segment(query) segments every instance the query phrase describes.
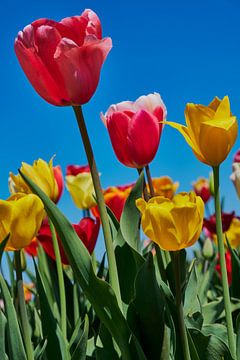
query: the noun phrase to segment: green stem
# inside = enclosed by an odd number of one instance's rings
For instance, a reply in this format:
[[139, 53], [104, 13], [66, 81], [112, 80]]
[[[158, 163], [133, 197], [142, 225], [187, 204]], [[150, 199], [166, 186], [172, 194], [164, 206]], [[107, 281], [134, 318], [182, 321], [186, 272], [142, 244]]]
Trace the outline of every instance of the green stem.
[[33, 360], [34, 358], [33, 347], [32, 348], [31, 336], [30, 327], [27, 312], [24, 294], [23, 283], [22, 273], [21, 262], [21, 255], [20, 251], [15, 251], [15, 266], [16, 270], [17, 292], [17, 297], [19, 308], [21, 322], [22, 326], [23, 336], [25, 346], [27, 357], [28, 360]]
[[78, 285], [75, 281], [75, 279], [74, 278], [73, 291], [73, 309], [74, 317], [74, 321], [75, 327], [78, 321], [80, 316], [79, 307], [79, 298], [78, 289]]
[[[143, 193], [144, 199], [147, 203], [149, 200], [149, 195], [146, 185], [145, 177], [144, 175], [143, 186]], [[143, 168], [138, 168], [137, 170], [139, 175], [144, 171]]]
[[220, 200], [219, 177], [219, 166], [215, 166], [217, 167], [213, 167], [214, 185], [214, 200], [215, 206], [216, 226], [216, 230], [218, 243], [218, 247], [220, 260], [220, 265], [222, 278], [223, 294], [225, 310], [228, 336], [229, 347], [232, 355], [235, 360], [236, 358], [236, 353], [234, 337], [233, 325], [231, 311], [231, 304], [229, 290], [226, 265], [225, 256], [225, 252], [223, 235], [222, 228], [221, 207]]
[[65, 339], [67, 335], [66, 322], [67, 324], [66, 313], [66, 302], [65, 287], [61, 257], [56, 234], [54, 226], [49, 217], [48, 220], [52, 236], [52, 239], [53, 245], [56, 261], [56, 265], [58, 278], [59, 290], [60, 303], [61, 323], [61, 328], [63, 335]]
[[147, 177], [148, 184], [150, 192], [150, 196], [153, 197], [155, 196], [154, 188], [151, 175], [149, 165], [146, 165], [145, 169]]
[[73, 108], [75, 113], [86, 154], [88, 161], [90, 169], [95, 192], [96, 196], [101, 219], [104, 238], [108, 261], [109, 269], [109, 275], [110, 283], [116, 295], [118, 303], [120, 308], [122, 308], [120, 289], [116, 262], [113, 244], [111, 231], [106, 208], [103, 194], [99, 176], [92, 148], [88, 134], [81, 106], [74, 106]]
[[178, 318], [178, 320], [180, 335], [182, 343], [184, 360], [191, 360], [188, 341], [187, 333], [185, 324], [184, 319], [181, 288], [181, 277], [180, 275], [181, 273], [180, 254], [177, 250], [176, 252], [173, 252], [173, 261], [175, 280], [176, 303], [176, 307]]

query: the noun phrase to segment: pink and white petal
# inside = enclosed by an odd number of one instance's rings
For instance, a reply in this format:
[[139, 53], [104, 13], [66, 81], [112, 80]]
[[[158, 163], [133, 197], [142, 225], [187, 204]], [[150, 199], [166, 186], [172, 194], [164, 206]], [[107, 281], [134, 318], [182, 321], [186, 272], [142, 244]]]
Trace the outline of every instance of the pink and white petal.
[[134, 165], [131, 160], [128, 153], [128, 140], [127, 142], [128, 132], [129, 122], [130, 120], [128, 116], [122, 112], [114, 112], [112, 115], [107, 118], [107, 126], [111, 142], [115, 153], [119, 161], [125, 165], [130, 167], [134, 167]]
[[156, 108], [159, 107], [163, 108], [163, 110], [166, 118], [166, 108], [164, 103], [159, 93], [158, 93], [155, 92], [148, 95], [144, 95], [140, 97], [135, 101], [135, 105], [138, 110], [141, 109], [143, 109], [153, 113]]
[[81, 16], [87, 18], [88, 22], [86, 30], [86, 35], [95, 35], [98, 39], [102, 39], [102, 29], [100, 20], [97, 15], [96, 13], [89, 9], [85, 9]]
[[48, 102], [54, 105], [61, 106], [67, 105], [69, 103], [69, 99], [63, 96], [59, 90], [59, 87], [54, 80], [46, 67], [43, 63], [41, 59], [36, 52], [34, 48], [25, 48], [22, 42], [16, 39], [15, 44], [15, 51], [18, 58], [20, 64], [27, 77], [32, 85], [39, 95], [43, 98]]
[[153, 115], [149, 112], [144, 110], [139, 110], [132, 118], [129, 124], [128, 136], [127, 140], [128, 144], [128, 151], [131, 158], [133, 160], [137, 167], [141, 167], [145, 166], [150, 163], [153, 159], [157, 151], [159, 145], [160, 139], [160, 125], [158, 119]]
[[112, 46], [112, 42], [110, 38], [106, 38], [102, 40], [98, 40], [81, 47], [76, 46], [74, 42], [63, 37], [57, 48], [54, 57], [64, 81], [66, 89], [72, 104], [75, 105], [81, 105], [89, 101], [96, 89], [99, 81], [101, 68]]

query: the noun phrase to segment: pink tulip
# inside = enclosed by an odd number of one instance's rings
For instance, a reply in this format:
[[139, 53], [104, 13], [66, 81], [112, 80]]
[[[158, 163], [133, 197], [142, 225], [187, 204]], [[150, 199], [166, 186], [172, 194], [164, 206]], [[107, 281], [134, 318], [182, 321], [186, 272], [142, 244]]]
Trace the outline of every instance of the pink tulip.
[[112, 46], [112, 42], [110, 38], [106, 38], [102, 39], [102, 32], [100, 20], [94, 12], [90, 10], [85, 10], [81, 16], [75, 16], [66, 18], [58, 22], [46, 19], [40, 19], [25, 27], [24, 30], [19, 32], [15, 42], [15, 51], [21, 66], [32, 85], [41, 97], [51, 104], [59, 106], [74, 105], [81, 105], [89, 101], [93, 95], [97, 87], [99, 80], [101, 68]]
[[101, 118], [107, 127], [113, 148], [117, 157], [120, 162], [129, 167], [138, 168], [142, 168], [151, 162], [155, 156], [158, 148], [163, 125], [162, 122], [166, 117], [166, 108], [159, 94], [155, 93], [139, 97], [135, 102], [127, 101], [110, 106], [105, 115], [101, 114]]

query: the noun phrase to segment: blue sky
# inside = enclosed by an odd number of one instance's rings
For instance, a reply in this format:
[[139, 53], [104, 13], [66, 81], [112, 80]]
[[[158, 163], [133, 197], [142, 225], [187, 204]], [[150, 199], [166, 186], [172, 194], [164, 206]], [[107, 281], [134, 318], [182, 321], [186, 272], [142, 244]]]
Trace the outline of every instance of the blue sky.
[[[103, 186], [118, 185], [134, 181], [136, 177], [136, 171], [125, 167], [117, 161], [112, 149], [107, 132], [99, 117], [100, 111], [105, 111], [110, 104], [125, 100], [134, 100], [141, 95], [156, 91], [160, 93], [167, 107], [169, 120], [184, 123], [184, 109], [187, 102], [208, 104], [215, 95], [222, 97], [229, 94], [233, 113], [240, 119], [240, 29], [239, 25], [240, 3], [236, 0], [169, 1], [153, 0], [143, 1], [131, 0], [114, 1], [106, 0], [97, 1], [75, 0], [61, 1], [51, 0], [31, 1], [3, 0], [2, 6], [0, 54], [1, 84], [1, 117], [0, 168], [0, 198], [7, 198], [8, 194], [7, 180], [9, 171], [17, 172], [21, 161], [31, 162], [40, 157], [47, 160], [56, 154], [55, 163], [61, 165], [64, 171], [67, 164], [85, 164], [86, 160], [75, 119], [71, 107], [61, 108], [50, 105], [40, 98], [30, 85], [19, 65], [13, 49], [14, 39], [18, 31], [34, 20], [43, 17], [59, 20], [64, 17], [80, 14], [86, 8], [92, 8], [101, 18], [104, 36], [110, 36], [113, 41], [113, 48], [104, 65], [98, 89], [91, 101], [83, 108], [102, 180]], [[180, 134], [171, 128], [165, 127], [163, 132], [159, 152], [151, 165], [152, 175], [157, 176], [168, 175], [180, 182], [180, 191], [188, 191], [193, 180], [200, 176], [208, 176], [210, 168], [200, 163], [194, 156]], [[239, 209], [239, 204], [232, 184], [229, 179], [233, 154], [240, 146], [239, 140], [223, 165], [221, 173], [222, 193], [226, 195], [226, 210]], [[74, 207], [69, 195], [66, 190], [59, 205], [72, 221], [77, 221], [80, 217], [80, 211]]]

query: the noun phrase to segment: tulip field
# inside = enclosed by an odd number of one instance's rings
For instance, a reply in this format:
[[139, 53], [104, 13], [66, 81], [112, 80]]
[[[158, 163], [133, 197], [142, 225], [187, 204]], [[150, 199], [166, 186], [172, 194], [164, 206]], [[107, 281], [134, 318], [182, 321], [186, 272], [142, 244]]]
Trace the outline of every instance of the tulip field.
[[[215, 97], [206, 105], [187, 103], [185, 109], [185, 125], [170, 120], [164, 100], [157, 91], [130, 101], [125, 99], [108, 107], [100, 116], [117, 160], [122, 166], [134, 169], [135, 179], [133, 183], [103, 187], [91, 141], [92, 135], [88, 128], [83, 105], [90, 102], [98, 86], [102, 67], [112, 47], [111, 37], [102, 37], [102, 27], [99, 17], [94, 11], [87, 9], [81, 14], [57, 21], [41, 18], [24, 27], [17, 35], [14, 46], [15, 54], [26, 79], [40, 96], [49, 104], [60, 107], [69, 106], [73, 108], [72, 116], [80, 130], [79, 142], [83, 145], [88, 163], [69, 164], [64, 172], [54, 157], [47, 159], [38, 158], [32, 163], [22, 162], [18, 169], [12, 169], [8, 178], [9, 198], [0, 201], [0, 360], [223, 360], [240, 360], [240, 225], [239, 208], [226, 213], [220, 186], [222, 174], [220, 170], [238, 138], [238, 121], [231, 109], [229, 96]], [[209, 171], [209, 178], [199, 176], [186, 191], [179, 191], [179, 182], [164, 174], [158, 177], [152, 177], [151, 164], [158, 151], [161, 137], [166, 128], [170, 128], [186, 141], [188, 149]], [[80, 222], [72, 224], [58, 204], [65, 186], [74, 206], [82, 213]], [[237, 199], [240, 199], [240, 149], [234, 155], [232, 169], [227, 176]], [[100, 259], [95, 249], [101, 233], [104, 243], [104, 254]]]

